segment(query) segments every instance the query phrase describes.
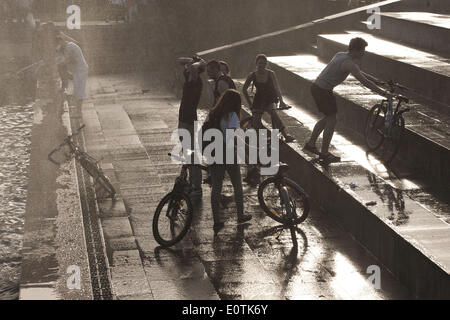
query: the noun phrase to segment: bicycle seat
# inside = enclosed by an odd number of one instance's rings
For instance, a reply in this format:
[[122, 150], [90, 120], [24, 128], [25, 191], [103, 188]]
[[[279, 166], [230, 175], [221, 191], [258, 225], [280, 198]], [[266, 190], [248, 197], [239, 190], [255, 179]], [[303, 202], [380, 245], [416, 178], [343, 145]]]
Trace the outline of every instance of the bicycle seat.
[[283, 174], [287, 172], [287, 170], [288, 172], [290, 168], [289, 165], [282, 163], [280, 163], [279, 168], [279, 174]]
[[398, 94], [397, 99], [401, 102], [409, 103], [409, 99], [407, 97], [400, 95], [399, 96]]

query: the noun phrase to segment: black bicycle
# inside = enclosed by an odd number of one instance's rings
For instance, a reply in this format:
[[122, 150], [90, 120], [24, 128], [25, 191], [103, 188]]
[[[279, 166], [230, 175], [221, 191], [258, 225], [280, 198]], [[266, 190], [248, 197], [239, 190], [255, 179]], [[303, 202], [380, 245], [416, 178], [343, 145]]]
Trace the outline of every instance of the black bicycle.
[[[365, 140], [369, 151], [373, 152], [380, 148], [384, 144], [383, 149], [388, 163], [392, 161], [398, 152], [401, 145], [402, 138], [405, 130], [405, 121], [403, 117], [403, 113], [410, 111], [410, 107], [402, 108], [402, 103], [408, 103], [409, 99], [401, 95], [397, 95], [394, 99], [386, 99], [375, 105], [371, 109], [367, 117], [365, 129]], [[394, 93], [396, 89], [408, 90], [407, 88], [391, 81], [382, 84], [388, 85], [389, 92]], [[394, 107], [394, 102], [397, 101], [395, 108]]]
[[[85, 125], [83, 125], [73, 133], [64, 139], [62, 143], [48, 154], [48, 159], [57, 165], [61, 164], [55, 160], [53, 156], [56, 152], [60, 151], [63, 146], [67, 145], [69, 148], [69, 153], [65, 153], [66, 159], [70, 160], [74, 157], [80, 164], [88, 173], [92, 177], [94, 181], [94, 187], [100, 187], [96, 189], [98, 189], [103, 193], [99, 198], [108, 198], [106, 197], [114, 198], [116, 193], [116, 192], [109, 179], [103, 172], [96, 159], [80, 149], [72, 139], [81, 132]], [[106, 194], [104, 197], [103, 194]]]
[[[172, 191], [167, 194], [159, 203], [154, 214], [152, 227], [155, 240], [163, 247], [169, 247], [181, 241], [188, 231], [191, 225], [193, 216], [193, 206], [189, 194], [192, 189], [188, 179], [188, 168], [195, 164], [187, 164], [183, 163], [180, 174], [176, 179]], [[184, 163], [184, 160], [176, 156], [169, 153], [170, 156]], [[198, 164], [201, 169], [205, 171], [209, 171], [206, 166]]]
[[263, 210], [269, 217], [282, 224], [280, 228], [283, 230], [289, 227], [294, 247], [297, 247], [297, 238], [296, 233], [297, 225], [306, 220], [310, 210], [309, 198], [305, 191], [296, 183], [287, 177], [286, 173], [289, 169], [288, 165], [283, 164], [279, 166], [278, 173], [274, 176], [268, 178], [261, 183], [258, 189], [258, 200]]

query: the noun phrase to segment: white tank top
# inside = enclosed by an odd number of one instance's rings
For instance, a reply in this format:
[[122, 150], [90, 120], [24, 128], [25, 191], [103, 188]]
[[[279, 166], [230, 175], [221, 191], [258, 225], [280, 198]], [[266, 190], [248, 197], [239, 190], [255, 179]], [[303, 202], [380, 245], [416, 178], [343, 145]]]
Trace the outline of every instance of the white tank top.
[[348, 71], [342, 71], [341, 66], [344, 61], [351, 59], [351, 57], [346, 51], [337, 53], [319, 75], [315, 81], [316, 85], [326, 90], [332, 90], [341, 83], [348, 77], [349, 73]]
[[72, 42], [68, 42], [65, 49], [65, 57], [68, 62], [67, 66], [69, 71], [73, 74], [77, 72], [87, 72], [88, 70], [88, 64], [87, 64], [84, 56], [80, 47], [74, 43]]

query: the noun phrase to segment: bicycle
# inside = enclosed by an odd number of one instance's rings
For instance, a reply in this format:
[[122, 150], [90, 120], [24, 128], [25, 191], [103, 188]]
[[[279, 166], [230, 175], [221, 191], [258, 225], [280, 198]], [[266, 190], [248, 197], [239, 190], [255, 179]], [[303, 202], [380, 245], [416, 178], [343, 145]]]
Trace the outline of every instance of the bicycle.
[[[188, 231], [192, 222], [193, 214], [193, 207], [192, 202], [189, 196], [191, 189], [188, 179], [188, 168], [194, 164], [186, 164], [184, 160], [176, 156], [169, 153], [170, 157], [175, 158], [183, 163], [180, 174], [176, 179], [173, 188], [159, 203], [154, 214], [152, 226], [153, 234], [156, 241], [163, 247], [170, 247], [181, 241]], [[209, 171], [206, 166], [198, 164], [201, 169], [205, 171]], [[167, 227], [167, 234], [163, 232], [162, 228], [163, 226]]]
[[[251, 115], [244, 118], [240, 121], [240, 126], [243, 131], [245, 131], [249, 129], [254, 129], [253, 124], [253, 115]], [[253, 151], [258, 153], [259, 143], [259, 138], [256, 146], [252, 146], [250, 138], [245, 138], [246, 152], [246, 156], [247, 156], [249, 152]], [[254, 168], [249, 170], [253, 173], [251, 173], [243, 180], [252, 184], [257, 184], [251, 182], [250, 176], [252, 176], [256, 177], [257, 173], [256, 167], [252, 167]], [[265, 144], [267, 149], [270, 150], [272, 144], [271, 139], [271, 135], [269, 134], [266, 138], [266, 142]], [[290, 105], [285, 104], [284, 106], [279, 106], [273, 110], [277, 111], [284, 110], [288, 110], [292, 108]]]
[[57, 152], [64, 146], [67, 145], [69, 148], [69, 154], [66, 153], [65, 155], [68, 160], [75, 158], [78, 162], [88, 173], [94, 180], [94, 187], [100, 186], [103, 192], [107, 194], [105, 198], [109, 197], [113, 199], [115, 198], [116, 192], [108, 177], [106, 177], [98, 163], [98, 162], [102, 160], [97, 160], [82, 150], [74, 143], [73, 138], [78, 135], [85, 126], [84, 124], [73, 133], [64, 139], [62, 143], [48, 154], [48, 159], [57, 165], [61, 164], [51, 157]]
[[[391, 162], [398, 152], [401, 145], [401, 141], [405, 130], [405, 121], [403, 117], [403, 113], [410, 111], [410, 107], [401, 108], [402, 103], [408, 103], [409, 99], [401, 95], [398, 95], [394, 98], [398, 101], [395, 110], [393, 107], [394, 99], [385, 99], [371, 108], [367, 117], [364, 134], [366, 143], [369, 151], [373, 152], [380, 148], [383, 143], [386, 144], [384, 148], [387, 152], [391, 151], [391, 155], [386, 158], [388, 158], [387, 163]], [[408, 89], [392, 81], [383, 84], [389, 86], [389, 92], [394, 93], [396, 88], [406, 90]]]
[[305, 221], [309, 213], [310, 209], [309, 197], [303, 189], [296, 183], [287, 177], [286, 173], [289, 169], [289, 165], [281, 164], [276, 175], [268, 178], [261, 183], [258, 189], [258, 200], [261, 207], [268, 216], [282, 225], [278, 227], [282, 229], [277, 238], [277, 240], [283, 230], [289, 228], [294, 247], [298, 247], [296, 233], [297, 225]]
[[[253, 121], [253, 115], [251, 115], [244, 118], [240, 121], [240, 126], [244, 131], [250, 128], [253, 128], [252, 119]], [[288, 110], [292, 108], [292, 107], [286, 104], [283, 107], [279, 106], [272, 110], [279, 111], [284, 110]]]

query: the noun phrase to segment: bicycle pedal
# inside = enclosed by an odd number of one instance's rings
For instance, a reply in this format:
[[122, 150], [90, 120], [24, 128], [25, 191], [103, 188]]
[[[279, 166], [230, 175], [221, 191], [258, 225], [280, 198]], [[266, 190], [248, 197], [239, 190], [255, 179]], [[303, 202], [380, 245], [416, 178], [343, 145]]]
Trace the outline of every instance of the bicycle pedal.
[[278, 231], [278, 235], [274, 238], [277, 238], [275, 239], [279, 241], [279, 239], [284, 230], [285, 229], [280, 229], [282, 230]]

